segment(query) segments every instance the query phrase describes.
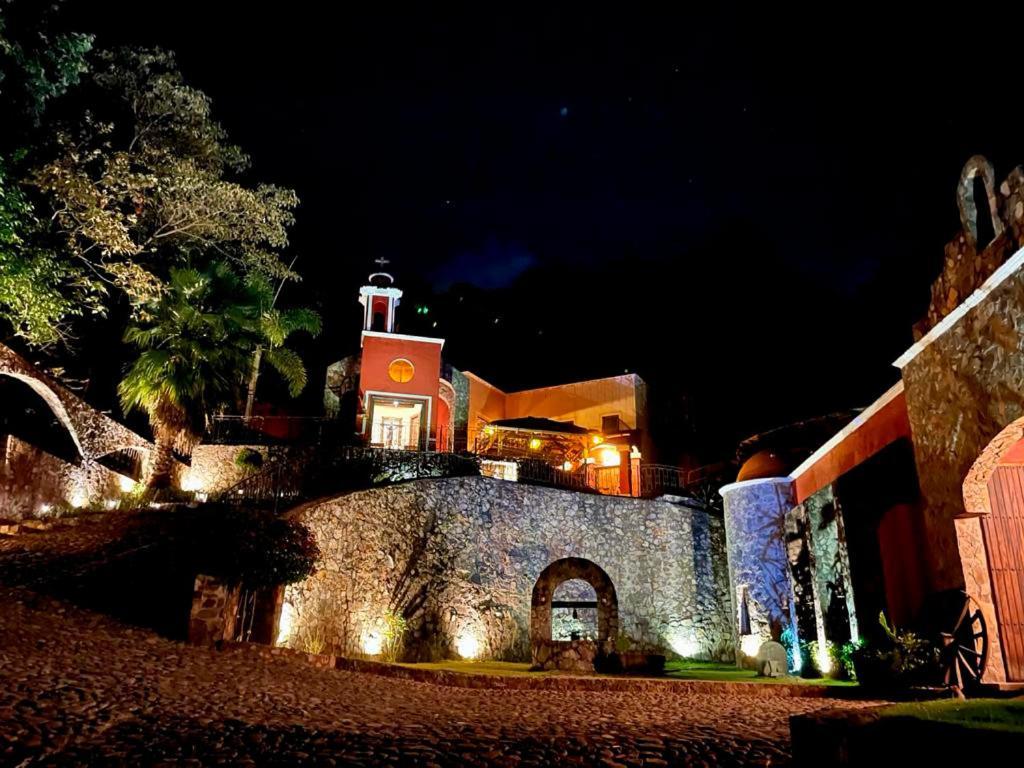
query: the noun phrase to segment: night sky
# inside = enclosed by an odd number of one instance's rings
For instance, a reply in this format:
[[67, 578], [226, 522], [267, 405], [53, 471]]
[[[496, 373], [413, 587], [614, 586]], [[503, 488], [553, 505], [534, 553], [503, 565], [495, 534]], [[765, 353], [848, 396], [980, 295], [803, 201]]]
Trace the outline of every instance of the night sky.
[[672, 17], [547, 8], [501, 13], [483, 4], [471, 15], [440, 10], [329, 10], [294, 0], [263, 11], [255, 3], [199, 2], [150, 3], [69, 1], [69, 24], [98, 34], [98, 45], [133, 43], [173, 48], [188, 81], [213, 97], [216, 116], [254, 159], [253, 178], [294, 187], [302, 200], [292, 245], [307, 280], [285, 299], [312, 302], [325, 315], [325, 334], [303, 348], [311, 366], [311, 391], [296, 409], [316, 412], [323, 366], [356, 348], [359, 328], [358, 286], [380, 256], [406, 291], [402, 330], [444, 336], [448, 360], [509, 390], [636, 370], [649, 382], [664, 458], [683, 450], [710, 461], [730, 452], [738, 438], [793, 420], [868, 404], [899, 377], [891, 363], [911, 341], [910, 327], [925, 312], [930, 284], [941, 269], [942, 247], [959, 229], [954, 191], [963, 163], [975, 152], [989, 156], [1000, 181], [1024, 157], [1023, 108], [1009, 46], [966, 43], [971, 20], [961, 15], [947, 32], [886, 19]]

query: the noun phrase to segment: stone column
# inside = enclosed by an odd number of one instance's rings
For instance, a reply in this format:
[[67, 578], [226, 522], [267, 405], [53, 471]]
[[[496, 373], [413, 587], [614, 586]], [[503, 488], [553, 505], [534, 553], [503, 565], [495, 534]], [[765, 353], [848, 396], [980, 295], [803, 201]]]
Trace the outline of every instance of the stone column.
[[[720, 489], [723, 500], [731, 596], [733, 603], [732, 619], [738, 665], [745, 658], [754, 657], [761, 642], [776, 638], [783, 629], [793, 626], [795, 634], [794, 599], [786, 542], [785, 522], [787, 513], [793, 507], [792, 484], [790, 478], [764, 478], [733, 483]], [[741, 613], [745, 621], [750, 627], [740, 627]]]
[[233, 639], [240, 589], [236, 586], [230, 586], [212, 576], [199, 574], [195, 580], [188, 639], [190, 644], [211, 647]]

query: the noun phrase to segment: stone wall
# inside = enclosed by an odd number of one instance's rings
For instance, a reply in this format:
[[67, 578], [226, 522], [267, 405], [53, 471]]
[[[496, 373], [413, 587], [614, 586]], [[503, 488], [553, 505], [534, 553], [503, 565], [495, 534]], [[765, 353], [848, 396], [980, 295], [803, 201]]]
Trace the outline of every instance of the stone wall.
[[722, 488], [727, 532], [730, 590], [734, 633], [733, 638], [734, 647], [749, 656], [755, 656], [761, 642], [779, 638], [782, 631], [795, 624], [794, 595], [787, 545], [786, 515], [793, 508], [792, 483], [786, 478], [765, 478], [733, 483]]
[[[1018, 249], [1024, 245], [1024, 171], [1019, 167], [1015, 168], [996, 190], [994, 170], [984, 157], [976, 156], [967, 161], [957, 190], [962, 229], [958, 235], [946, 245], [942, 272], [931, 288], [931, 299], [927, 315], [913, 330], [917, 340], [954, 310]], [[979, 218], [990, 219], [995, 236], [990, 242], [979, 242]], [[975, 177], [983, 180], [986, 191], [985, 199], [975, 199], [973, 186]]]
[[191, 459], [191, 465], [182, 471], [179, 484], [183, 490], [196, 491], [214, 496], [228, 489], [243, 479], [248, 471], [237, 465], [234, 461], [240, 450], [252, 449], [260, 453], [267, 462], [270, 448], [259, 445], [234, 445], [200, 444], [194, 448]]
[[286, 611], [291, 625], [287, 643], [300, 649], [326, 633], [328, 647], [341, 655], [359, 654], [386, 630], [383, 622], [389, 612], [403, 614], [409, 622], [407, 659], [454, 657], [461, 648], [484, 658], [528, 660], [531, 592], [544, 567], [563, 557], [587, 558], [608, 573], [617, 591], [621, 633], [635, 646], [665, 648], [685, 656], [719, 657], [729, 646], [730, 629], [723, 521], [702, 511], [674, 503], [574, 493], [483, 478], [452, 478], [418, 481], [350, 494], [303, 508], [294, 513], [312, 526], [323, 556], [313, 577], [286, 590]]
[[925, 338], [900, 360], [922, 494], [925, 502], [924, 515], [932, 589], [941, 589], [964, 586], [953, 519], [964, 512], [963, 483], [976, 459], [1003, 428], [1024, 415], [1024, 268], [1024, 254], [1019, 254], [1004, 267], [1010, 272], [942, 332]]
[[0, 439], [0, 518], [19, 520], [46, 514], [48, 510], [65, 507], [81, 507], [115, 501], [123, 494], [120, 485], [123, 476], [89, 459], [83, 459], [75, 465], [12, 436]]
[[148, 453], [152, 448], [152, 443], [103, 413], [95, 409], [72, 392], [52, 379], [8, 347], [0, 343], [0, 375], [10, 376], [28, 385], [43, 399], [63, 426], [68, 430], [75, 444], [84, 458], [94, 459], [122, 449], [134, 449]]

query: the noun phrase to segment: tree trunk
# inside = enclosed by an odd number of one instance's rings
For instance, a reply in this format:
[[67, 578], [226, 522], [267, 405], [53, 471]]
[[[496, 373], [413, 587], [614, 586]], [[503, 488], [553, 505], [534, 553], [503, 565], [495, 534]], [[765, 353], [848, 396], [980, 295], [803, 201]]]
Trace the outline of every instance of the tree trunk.
[[151, 489], [164, 488], [169, 486], [171, 482], [171, 473], [173, 465], [173, 448], [175, 440], [174, 431], [158, 427], [154, 432], [155, 446], [146, 484], [147, 488]]
[[252, 417], [252, 413], [254, 405], [256, 390], [263, 349], [262, 345], [257, 345], [253, 357], [252, 369], [250, 378], [244, 415], [244, 421], [247, 425]]

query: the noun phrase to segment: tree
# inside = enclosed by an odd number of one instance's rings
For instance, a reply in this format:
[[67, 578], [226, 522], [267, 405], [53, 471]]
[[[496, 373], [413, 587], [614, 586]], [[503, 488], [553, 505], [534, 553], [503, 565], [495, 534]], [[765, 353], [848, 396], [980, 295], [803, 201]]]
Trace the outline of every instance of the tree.
[[[262, 334], [267, 338], [268, 345], [258, 344], [254, 350], [244, 412], [246, 423], [251, 418], [262, 360], [265, 353], [271, 366], [283, 375], [294, 397], [305, 388], [306, 381], [305, 368], [294, 352], [282, 346], [289, 335], [297, 331], [304, 331], [314, 336], [318, 335], [321, 329], [320, 318], [316, 312], [305, 308], [277, 309], [276, 305], [286, 281], [283, 277], [276, 290], [272, 292], [270, 282], [261, 276], [254, 281], [253, 292], [259, 314]], [[294, 258], [289, 268], [294, 265]]]
[[223, 128], [212, 119], [210, 98], [185, 83], [170, 52], [129, 48], [100, 53], [90, 82], [96, 96], [78, 122], [61, 127], [55, 138], [52, 159], [36, 167], [27, 180], [49, 200], [68, 255], [87, 267], [96, 278], [126, 293], [141, 308], [161, 292], [162, 279], [172, 265], [214, 257], [246, 273], [258, 273], [276, 279], [297, 277], [277, 255], [287, 244], [287, 232], [297, 200], [293, 191], [266, 184], [248, 185], [239, 179], [250, 163], [246, 155], [229, 141]]
[[76, 85], [88, 68], [87, 57], [93, 42], [91, 35], [55, 32], [51, 25], [57, 5], [0, 0], [0, 112], [3, 116], [3, 130], [0, 134], [0, 319], [6, 320], [16, 335], [37, 346], [55, 343], [65, 334], [67, 318], [102, 311], [100, 286], [79, 267], [62, 258], [47, 242], [50, 221], [37, 215], [35, 206], [17, 180], [24, 167], [32, 158], [40, 121], [48, 106]]
[[140, 349], [139, 357], [133, 362], [118, 388], [124, 410], [140, 409], [148, 413], [156, 446], [146, 482], [151, 489], [169, 484], [174, 449], [188, 454], [204, 432], [206, 417], [218, 407], [237, 401], [254, 350], [260, 344], [268, 347], [267, 361], [285, 378], [293, 395], [300, 393], [307, 379], [301, 359], [284, 345], [289, 333], [299, 327], [319, 329], [319, 319], [314, 313], [298, 312], [293, 323], [280, 320], [289, 313], [267, 313], [262, 309], [271, 287], [262, 274], [241, 278], [227, 262], [215, 262], [204, 270], [183, 267], [172, 269], [166, 287], [141, 308], [139, 319], [127, 328], [124, 340]]

